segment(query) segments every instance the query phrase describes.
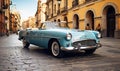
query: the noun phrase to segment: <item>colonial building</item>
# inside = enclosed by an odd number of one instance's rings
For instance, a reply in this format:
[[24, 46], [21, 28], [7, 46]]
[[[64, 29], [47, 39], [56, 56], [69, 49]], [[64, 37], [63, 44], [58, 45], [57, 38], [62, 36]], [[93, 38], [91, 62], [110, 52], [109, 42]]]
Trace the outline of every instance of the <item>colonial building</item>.
[[35, 22], [36, 22], [36, 18], [31, 16], [28, 18], [28, 19], [22, 22], [22, 28], [24, 29], [31, 28], [35, 28], [36, 27]]
[[36, 21], [36, 26], [37, 28], [40, 24], [41, 20], [41, 0], [38, 0], [37, 6], [37, 10], [35, 15]]
[[27, 20], [25, 21], [23, 21], [22, 24], [22, 28], [24, 29], [29, 28], [29, 21]]
[[28, 18], [29, 28], [35, 28], [35, 17], [32, 17], [32, 16]]
[[14, 33], [18, 33], [17, 32], [21, 27], [21, 17], [19, 12], [16, 8], [16, 5], [12, 5], [10, 15], [10, 31]]
[[10, 20], [9, 22], [10, 17], [9, 19], [10, 9], [11, 1], [9, 0], [0, 0], [0, 36], [1, 36], [5, 35], [7, 30], [9, 30], [9, 26]]
[[64, 21], [62, 20], [66, 21], [66, 25], [70, 28], [81, 29], [81, 30], [85, 30], [86, 25], [89, 24], [93, 31], [94, 30], [95, 30], [99, 23], [101, 25], [102, 29], [101, 28], [103, 37], [107, 37], [120, 38], [120, 3], [119, 5], [120, 1], [120, 0], [47, 0], [47, 7], [46, 12], [47, 12], [46, 16], [47, 20], [54, 21]]
[[35, 16], [36, 18], [36, 23], [37, 27], [39, 27], [41, 23], [45, 21], [46, 19], [46, 3], [40, 0], [38, 0], [37, 9]]

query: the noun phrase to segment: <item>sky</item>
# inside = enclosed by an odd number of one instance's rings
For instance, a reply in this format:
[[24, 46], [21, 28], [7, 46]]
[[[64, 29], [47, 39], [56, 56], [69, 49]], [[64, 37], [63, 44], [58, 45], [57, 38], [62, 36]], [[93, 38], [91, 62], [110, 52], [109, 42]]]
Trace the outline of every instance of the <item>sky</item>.
[[33, 16], [34, 16], [37, 10], [37, 4], [38, 0], [12, 0], [11, 10], [12, 9], [14, 9], [16, 5], [17, 12], [18, 11], [20, 13], [22, 21], [23, 20], [28, 19], [28, 17]]

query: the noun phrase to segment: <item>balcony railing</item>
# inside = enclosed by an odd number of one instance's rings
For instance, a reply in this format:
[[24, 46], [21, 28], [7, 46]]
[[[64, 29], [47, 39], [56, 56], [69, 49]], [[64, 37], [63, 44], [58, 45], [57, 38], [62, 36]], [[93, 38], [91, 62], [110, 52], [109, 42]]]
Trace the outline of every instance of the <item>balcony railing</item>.
[[67, 7], [63, 7], [62, 9], [61, 7], [61, 13], [66, 12], [67, 12], [68, 7], [67, 9]]
[[85, 4], [86, 3], [97, 1], [98, 0], [85, 0]]
[[74, 7], [78, 5], [79, 4], [79, 0], [74, 0], [72, 3], [72, 7]]
[[9, 5], [8, 4], [4, 4], [2, 8], [4, 9], [8, 9]]
[[57, 15], [60, 14], [60, 10], [58, 10], [57, 13]]

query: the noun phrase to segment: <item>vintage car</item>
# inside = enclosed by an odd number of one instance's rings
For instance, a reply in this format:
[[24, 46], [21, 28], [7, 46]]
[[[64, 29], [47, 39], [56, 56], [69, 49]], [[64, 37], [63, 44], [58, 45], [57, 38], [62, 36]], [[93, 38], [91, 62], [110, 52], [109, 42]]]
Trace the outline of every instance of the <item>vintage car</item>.
[[92, 54], [97, 48], [101, 47], [100, 40], [100, 33], [96, 31], [88, 30], [82, 30], [74, 29], [70, 29], [66, 26], [65, 22], [55, 22], [45, 21], [47, 22], [43, 22], [39, 28], [30, 29], [22, 30], [19, 32], [19, 40], [22, 40], [23, 44], [23, 45], [24, 48], [28, 48], [30, 44], [33, 44], [38, 46], [44, 48], [48, 49], [52, 54], [52, 55], [56, 57], [60, 57], [63, 56], [64, 53], [62, 52], [73, 51], [85, 51], [85, 53], [90, 54]]

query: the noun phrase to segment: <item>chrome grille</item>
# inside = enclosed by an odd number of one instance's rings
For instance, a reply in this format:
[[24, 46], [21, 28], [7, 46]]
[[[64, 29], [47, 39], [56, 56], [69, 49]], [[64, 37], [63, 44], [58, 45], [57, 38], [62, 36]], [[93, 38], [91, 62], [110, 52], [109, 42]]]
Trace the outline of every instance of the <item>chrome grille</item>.
[[74, 47], [78, 47], [81, 43], [81, 46], [95, 46], [96, 45], [96, 41], [94, 40], [82, 40], [84, 41], [79, 41], [72, 43], [73, 48]]

